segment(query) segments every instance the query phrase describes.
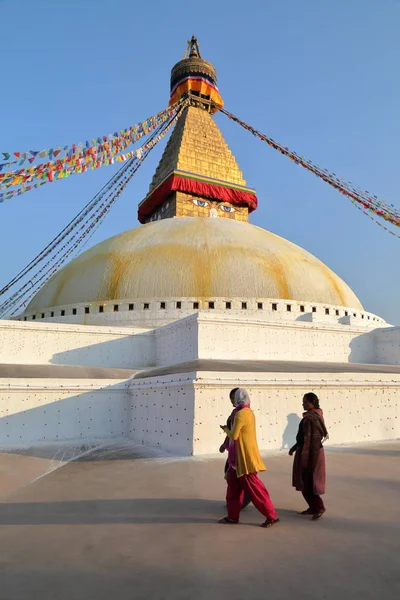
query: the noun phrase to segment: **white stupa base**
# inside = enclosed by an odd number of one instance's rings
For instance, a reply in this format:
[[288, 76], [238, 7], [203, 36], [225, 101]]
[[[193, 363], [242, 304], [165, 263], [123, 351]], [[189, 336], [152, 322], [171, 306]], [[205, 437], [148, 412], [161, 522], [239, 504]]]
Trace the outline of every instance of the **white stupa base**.
[[261, 321], [218, 314], [196, 313], [171, 324], [151, 330], [13, 321], [0, 321], [0, 447], [24, 446], [40, 443], [55, 443], [63, 445], [80, 440], [85, 444], [100, 440], [125, 439], [177, 454], [200, 455], [216, 453], [223, 437], [219, 425], [224, 423], [230, 411], [229, 390], [239, 386], [248, 388], [257, 418], [259, 446], [264, 450], [277, 450], [293, 443], [301, 411], [301, 398], [306, 391], [314, 391], [320, 396], [330, 434], [330, 443], [337, 444], [395, 439], [400, 437], [400, 328], [381, 327], [371, 330], [352, 324], [301, 322], [282, 323]]
[[257, 422], [258, 441], [261, 450], [280, 450], [293, 444], [302, 410], [301, 402], [304, 392], [313, 391], [319, 395], [330, 435], [330, 444], [339, 444], [400, 439], [400, 373], [310, 371], [311, 372], [254, 372], [200, 371], [131, 379], [126, 381], [104, 380], [2, 380], [0, 391], [1, 398], [0, 443], [1, 448], [12, 448], [45, 443], [55, 443], [66, 446], [81, 440], [83, 444], [99, 445], [99, 440], [129, 439], [137, 443], [179, 455], [203, 455], [216, 453], [223, 439], [219, 425], [224, 424], [231, 410], [228, 391], [240, 385], [249, 391]]

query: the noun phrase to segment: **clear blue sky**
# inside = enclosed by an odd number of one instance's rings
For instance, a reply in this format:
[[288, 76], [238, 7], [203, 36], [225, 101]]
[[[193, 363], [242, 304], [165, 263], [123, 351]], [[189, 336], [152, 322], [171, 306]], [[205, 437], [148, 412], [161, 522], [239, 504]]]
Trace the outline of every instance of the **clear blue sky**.
[[[396, 0], [269, 0], [201, 2], [182, 0], [135, 2], [131, 0], [0, 0], [2, 75], [0, 102], [0, 150], [24, 150], [64, 145], [123, 129], [164, 108], [168, 104], [170, 67], [182, 57], [187, 39], [194, 33], [199, 37], [202, 55], [215, 64], [226, 108], [262, 131], [310, 159], [400, 207], [399, 162], [400, 119], [399, 114], [400, 1]], [[219, 114], [217, 120], [250, 185], [257, 189], [260, 204], [251, 221], [295, 242], [317, 256], [341, 276], [357, 293], [366, 308], [393, 323], [400, 324], [400, 287], [399, 268], [400, 242], [355, 209], [347, 199]], [[1, 257], [0, 284], [8, 281], [69, 221], [115, 171], [114, 166], [54, 183], [0, 205], [1, 232], [0, 245]], [[163, 148], [159, 145], [143, 166], [93, 239], [92, 244], [137, 225], [136, 208], [145, 194]]]

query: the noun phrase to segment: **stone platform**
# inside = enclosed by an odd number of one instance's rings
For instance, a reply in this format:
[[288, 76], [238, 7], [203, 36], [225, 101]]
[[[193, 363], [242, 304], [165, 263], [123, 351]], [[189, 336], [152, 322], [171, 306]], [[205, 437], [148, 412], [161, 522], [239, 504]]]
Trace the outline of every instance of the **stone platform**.
[[[285, 453], [265, 457], [269, 471], [262, 476], [280, 513], [281, 523], [270, 531], [259, 528], [262, 518], [252, 507], [246, 510], [239, 526], [219, 526], [215, 520], [224, 515], [225, 482], [222, 477], [223, 457], [180, 459], [149, 457], [136, 447], [128, 446], [97, 450], [82, 448], [83, 457], [73, 462], [65, 462], [74, 453], [65, 456], [41, 449], [0, 456], [0, 483], [3, 495], [0, 511], [0, 600], [55, 600], [163, 599], [186, 600], [262, 598], [280, 599], [334, 600], [338, 598], [391, 600], [400, 594], [399, 554], [400, 546], [399, 492], [400, 488], [400, 442], [332, 449], [327, 451], [328, 485], [326, 517], [315, 523], [295, 513], [303, 508], [302, 496], [290, 487], [291, 460]], [[64, 465], [44, 476], [45, 471]]]

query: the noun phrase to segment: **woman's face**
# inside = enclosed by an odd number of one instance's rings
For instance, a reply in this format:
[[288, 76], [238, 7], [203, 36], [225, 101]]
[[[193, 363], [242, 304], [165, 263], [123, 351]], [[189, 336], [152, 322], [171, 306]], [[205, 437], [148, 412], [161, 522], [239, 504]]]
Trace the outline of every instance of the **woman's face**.
[[235, 406], [235, 399], [234, 401], [235, 394], [230, 394], [230, 400], [232, 405]]
[[309, 402], [305, 396], [303, 398], [303, 402], [302, 402], [304, 410], [310, 410], [315, 407], [314, 406], [313, 403]]

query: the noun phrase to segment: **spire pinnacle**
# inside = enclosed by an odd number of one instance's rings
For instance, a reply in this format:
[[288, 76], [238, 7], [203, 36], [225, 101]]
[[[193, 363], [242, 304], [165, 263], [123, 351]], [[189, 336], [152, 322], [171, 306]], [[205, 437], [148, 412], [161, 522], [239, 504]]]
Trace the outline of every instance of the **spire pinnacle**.
[[197, 38], [193, 35], [191, 39], [187, 41], [187, 47], [183, 59], [174, 65], [171, 71], [170, 96], [170, 104], [172, 105], [179, 101], [184, 95], [189, 96], [190, 104], [206, 110], [213, 114], [223, 105], [223, 101], [218, 91], [216, 70], [212, 64], [202, 58]]
[[188, 58], [196, 57], [201, 58], [201, 56], [199, 46], [197, 39], [195, 35], [192, 35], [192, 36], [191, 40], [188, 40], [187, 43], [188, 45], [183, 58], [185, 59]]

